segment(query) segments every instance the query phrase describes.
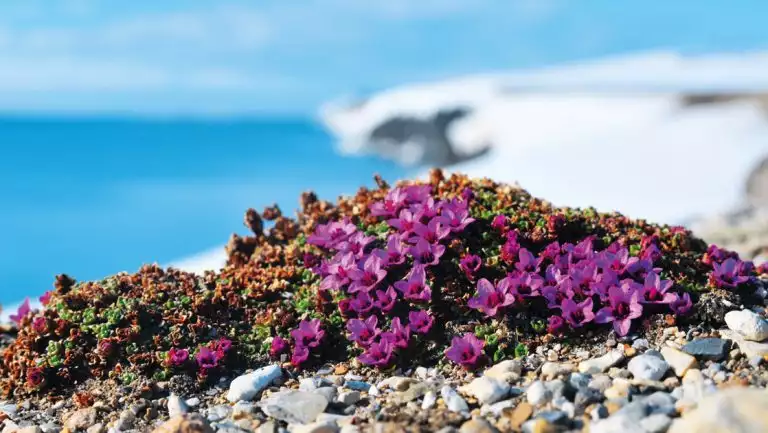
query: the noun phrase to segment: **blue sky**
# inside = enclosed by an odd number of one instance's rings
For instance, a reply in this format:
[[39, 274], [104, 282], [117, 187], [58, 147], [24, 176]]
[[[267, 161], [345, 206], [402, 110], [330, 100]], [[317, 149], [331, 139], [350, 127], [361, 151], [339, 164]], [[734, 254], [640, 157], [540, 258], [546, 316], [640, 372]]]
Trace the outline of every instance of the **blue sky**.
[[347, 92], [367, 92], [406, 82], [447, 77], [465, 73], [535, 66], [641, 50], [670, 49], [688, 53], [761, 49], [768, 47], [768, 34], [763, 19], [768, 13], [768, 3], [762, 1], [708, 2], [693, 0], [616, 1], [612, 0], [332, 0], [190, 1], [6, 0], [0, 3], [0, 110], [7, 112], [106, 112], [194, 114], [312, 113], [319, 103]]

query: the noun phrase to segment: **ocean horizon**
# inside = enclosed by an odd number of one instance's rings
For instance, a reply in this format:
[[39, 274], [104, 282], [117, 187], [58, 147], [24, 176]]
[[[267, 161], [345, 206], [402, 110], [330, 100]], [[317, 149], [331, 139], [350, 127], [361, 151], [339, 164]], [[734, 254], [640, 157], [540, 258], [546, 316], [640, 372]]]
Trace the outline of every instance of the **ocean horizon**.
[[300, 192], [313, 188], [321, 198], [335, 200], [338, 195], [354, 193], [360, 184], [372, 185], [375, 172], [391, 180], [402, 176], [405, 169], [375, 156], [343, 157], [335, 152], [333, 138], [310, 117], [201, 118], [143, 118], [108, 116], [36, 116], [0, 115], [0, 142], [3, 148], [0, 163], [0, 193], [4, 203], [0, 218], [0, 304], [13, 305], [26, 297], [35, 298], [52, 287], [55, 275], [65, 273], [80, 281], [96, 280], [121, 271], [133, 272], [146, 263], [166, 264], [224, 245], [231, 233], [247, 233], [241, 222], [247, 207], [259, 209], [276, 202], [287, 215], [295, 211]]

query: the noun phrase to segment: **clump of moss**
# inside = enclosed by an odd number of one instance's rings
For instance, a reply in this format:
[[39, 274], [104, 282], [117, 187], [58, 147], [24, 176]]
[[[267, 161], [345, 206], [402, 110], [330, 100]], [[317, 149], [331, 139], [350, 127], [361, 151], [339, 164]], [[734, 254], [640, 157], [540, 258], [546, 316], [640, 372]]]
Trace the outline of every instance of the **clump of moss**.
[[[376, 189], [361, 188], [355, 196], [339, 198], [336, 204], [320, 200], [312, 193], [303, 194], [296, 218], [285, 217], [275, 205], [261, 213], [248, 209], [244, 224], [254, 233], [246, 237], [233, 235], [227, 245], [228, 261], [224, 269], [199, 275], [147, 265], [134, 274], [122, 273], [100, 281], [78, 283], [66, 276], [58, 276], [54, 291], [46, 294], [44, 310], [20, 314], [18, 338], [2, 355], [0, 383], [4, 395], [40, 392], [58, 392], [85, 378], [112, 378], [128, 384], [140, 377], [162, 381], [176, 375], [190, 375], [202, 383], [227, 371], [235, 371], [289, 357], [295, 369], [333, 360], [351, 360], [383, 368], [399, 363], [438, 363], [445, 357], [468, 368], [510, 357], [522, 357], [548, 333], [579, 335], [587, 330], [608, 332], [610, 321], [618, 331], [641, 328], [636, 310], [644, 315], [687, 314], [702, 292], [747, 293], [754, 284], [755, 268], [729, 252], [710, 247], [682, 227], [663, 226], [591, 209], [558, 208], [513, 186], [457, 175], [446, 178], [435, 170], [427, 183], [411, 182], [392, 187], [378, 177]], [[266, 233], [262, 219], [274, 221]]]

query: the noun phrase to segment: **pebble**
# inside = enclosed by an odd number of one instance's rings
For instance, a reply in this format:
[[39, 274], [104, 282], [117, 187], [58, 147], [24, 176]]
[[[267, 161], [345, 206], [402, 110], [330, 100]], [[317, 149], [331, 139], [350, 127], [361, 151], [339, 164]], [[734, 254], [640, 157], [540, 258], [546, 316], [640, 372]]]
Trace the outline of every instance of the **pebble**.
[[445, 402], [449, 410], [453, 412], [462, 413], [469, 411], [469, 407], [465, 400], [452, 388], [446, 385], [441, 388], [441, 396]]
[[258, 370], [235, 378], [231, 383], [226, 397], [229, 402], [234, 403], [241, 400], [248, 401], [252, 399], [261, 391], [274, 381], [282, 376], [282, 371], [279, 365], [275, 364], [258, 369]]
[[669, 433], [700, 433], [723, 432], [756, 433], [763, 433], [768, 431], [768, 392], [749, 388], [730, 388], [708, 396], [699, 403], [697, 408], [688, 413], [683, 417], [675, 420], [669, 429]]
[[124, 410], [120, 415], [115, 425], [115, 427], [118, 431], [125, 430], [132, 428], [136, 420], [136, 415], [130, 410]]
[[212, 407], [208, 409], [207, 419], [212, 422], [220, 421], [228, 417], [230, 412], [229, 406], [222, 405], [218, 405]]
[[561, 375], [566, 375], [576, 370], [576, 366], [570, 363], [545, 362], [541, 368], [541, 374], [545, 380], [554, 378]]
[[403, 391], [407, 389], [411, 384], [417, 382], [412, 379], [407, 377], [397, 376], [393, 376], [379, 382], [378, 387], [380, 389], [390, 388], [399, 391]]
[[8, 402], [2, 402], [4, 403], [0, 403], [0, 412], [4, 413], [10, 417], [14, 418], [18, 410], [16, 404], [6, 403]]
[[16, 430], [16, 433], [42, 433], [42, 430], [37, 426], [32, 425], [34, 426], [28, 426], [20, 428], [21, 429]]
[[460, 388], [460, 391], [474, 397], [482, 404], [491, 404], [501, 400], [508, 395], [511, 386], [505, 381], [500, 380], [490, 376], [483, 376], [475, 379], [468, 384]]
[[534, 407], [530, 404], [526, 402], [520, 402], [512, 411], [508, 410], [502, 411], [509, 420], [511, 427], [515, 430], [519, 430], [523, 423], [529, 419], [532, 415], [534, 411]]
[[509, 400], [505, 400], [489, 405], [483, 405], [481, 408], [481, 415], [493, 415], [497, 417], [501, 416], [504, 411], [508, 409], [516, 407], [516, 402], [510, 398]]
[[335, 401], [337, 396], [337, 388], [332, 386], [325, 386], [316, 389], [313, 391], [315, 394], [322, 395], [329, 403]]
[[344, 385], [346, 388], [357, 391], [368, 391], [370, 390], [372, 385], [366, 382], [360, 381], [346, 381]]
[[414, 384], [410, 386], [405, 390], [398, 393], [394, 396], [393, 400], [400, 403], [406, 403], [413, 400], [423, 396], [429, 390], [429, 386], [426, 383], [420, 382]]
[[61, 431], [61, 426], [54, 422], [50, 421], [51, 422], [47, 422], [40, 426], [43, 433], [57, 433]]
[[720, 333], [721, 337], [734, 341], [738, 345], [740, 350], [749, 358], [757, 356], [763, 357], [768, 355], [768, 342], [762, 343], [760, 342], [750, 341], [744, 338], [740, 333], [729, 330], [721, 330]]
[[514, 382], [519, 380], [522, 370], [522, 363], [518, 360], [505, 360], [491, 367], [484, 372], [484, 376], [504, 382]]
[[307, 424], [313, 422], [319, 414], [323, 412], [327, 406], [328, 402], [325, 397], [314, 393], [292, 390], [271, 395], [268, 399], [260, 401], [259, 405], [264, 413], [281, 421], [293, 424]]
[[338, 402], [345, 405], [353, 405], [361, 400], [361, 395], [359, 391], [347, 391], [339, 394], [337, 398]]
[[474, 418], [463, 423], [459, 430], [460, 433], [496, 433], [498, 430], [489, 423], [485, 419], [479, 418]]
[[627, 366], [627, 368], [635, 378], [641, 379], [658, 381], [662, 378], [669, 368], [669, 363], [654, 356], [645, 355], [641, 355], [631, 359]]
[[608, 409], [603, 404], [598, 404], [594, 406], [589, 410], [589, 415], [592, 420], [595, 421], [606, 418], [610, 415], [609, 414]]
[[72, 430], [85, 429], [96, 423], [96, 419], [97, 413], [95, 408], [91, 407], [77, 410], [66, 417], [64, 423], [64, 427]]
[[368, 394], [371, 396], [379, 396], [380, 394], [380, 392], [377, 386], [373, 385], [372, 384], [368, 390]]
[[337, 433], [339, 429], [338, 425], [334, 422], [317, 422], [308, 424], [300, 425], [289, 425], [288, 431], [291, 433]]
[[587, 388], [591, 379], [591, 376], [581, 373], [575, 372], [570, 374], [568, 381], [571, 387], [578, 390]]
[[615, 379], [612, 386], [604, 391], [605, 398], [613, 400], [620, 399], [625, 399], [629, 397], [630, 391], [630, 385], [629, 381], [622, 379]]
[[156, 428], [152, 433], [214, 433], [214, 431], [206, 420], [197, 414], [185, 414], [185, 415], [174, 417], [170, 419]]
[[684, 345], [682, 349], [685, 352], [699, 359], [702, 359], [718, 361], [724, 359], [728, 353], [729, 344], [727, 340], [716, 338], [704, 338], [694, 340]]
[[106, 431], [105, 427], [103, 423], [97, 423], [90, 427], [86, 430], [86, 433], [103, 433]]
[[650, 345], [647, 339], [641, 338], [637, 338], [639, 339], [634, 340], [631, 347], [637, 350], [646, 350], [650, 348]]
[[256, 408], [254, 403], [247, 402], [242, 401], [235, 404], [232, 408], [232, 417], [235, 419], [243, 418], [250, 414], [254, 413]]
[[578, 368], [579, 372], [583, 373], [594, 374], [601, 373], [606, 371], [620, 362], [624, 359], [624, 352], [620, 349], [616, 349], [608, 352], [604, 355], [597, 358], [590, 359], [579, 363]]
[[551, 400], [552, 396], [551, 391], [547, 388], [543, 382], [539, 381], [535, 381], [530, 384], [526, 392], [526, 398], [528, 402], [534, 406], [542, 405], [546, 403]]
[[601, 402], [603, 399], [603, 393], [597, 390], [589, 388], [585, 388], [578, 390], [574, 398], [574, 402], [577, 408], [583, 409], [592, 404]]
[[191, 407], [195, 407], [199, 405], [200, 403], [200, 399], [197, 397], [193, 397], [186, 400], [186, 404]]
[[559, 430], [558, 427], [551, 425], [546, 419], [539, 418], [525, 422], [522, 426], [522, 433], [553, 433]]
[[436, 404], [437, 400], [437, 396], [435, 392], [431, 391], [429, 391], [424, 395], [421, 407], [423, 410], [427, 410], [433, 408]]
[[185, 401], [175, 394], [171, 394], [168, 398], [167, 403], [167, 409], [169, 413], [169, 417], [172, 418], [186, 413], [189, 411], [189, 407]]
[[665, 347], [661, 349], [661, 353], [665, 360], [673, 370], [677, 376], [681, 377], [684, 376], [688, 369], [693, 368], [696, 364], [696, 358], [679, 350], [669, 347]]
[[613, 380], [609, 376], [605, 375], [598, 375], [594, 377], [588, 384], [589, 388], [595, 389], [601, 391], [599, 392], [603, 392], [612, 386]]
[[749, 310], [736, 310], [725, 314], [724, 319], [728, 328], [742, 335], [746, 340], [760, 342], [768, 339], [768, 322], [757, 314]]
[[640, 421], [640, 426], [648, 433], [661, 433], [666, 432], [673, 420], [668, 416], [664, 414], [655, 414], [649, 416], [645, 418]]

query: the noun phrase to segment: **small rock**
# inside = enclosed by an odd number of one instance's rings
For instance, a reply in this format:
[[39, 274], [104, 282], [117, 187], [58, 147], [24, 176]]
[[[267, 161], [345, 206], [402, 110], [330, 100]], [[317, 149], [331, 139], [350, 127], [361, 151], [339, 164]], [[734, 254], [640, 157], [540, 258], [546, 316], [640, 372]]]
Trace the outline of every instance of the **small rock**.
[[3, 427], [0, 433], [17, 433], [19, 428], [19, 427], [16, 423], [9, 419], [8, 419], [3, 422]]
[[254, 413], [256, 408], [254, 403], [247, 402], [242, 401], [235, 404], [232, 408], [232, 416], [235, 420], [246, 417], [250, 414]]
[[526, 392], [526, 397], [528, 402], [533, 405], [536, 406], [542, 405], [549, 401], [552, 397], [550, 390], [546, 387], [544, 383], [540, 381], [535, 381], [530, 384]]
[[77, 410], [65, 418], [64, 423], [64, 427], [74, 431], [79, 430], [84, 430], [96, 423], [97, 412], [95, 408], [91, 407]]
[[470, 411], [468, 405], [466, 402], [454, 389], [446, 385], [441, 388], [441, 396], [445, 402], [449, 410], [453, 412], [462, 413]]
[[728, 352], [729, 344], [727, 340], [716, 338], [702, 338], [690, 342], [683, 346], [682, 350], [687, 353], [697, 358], [702, 359], [718, 361], [724, 359]]
[[411, 384], [416, 383], [416, 381], [411, 378], [398, 376], [393, 376], [381, 381], [378, 385], [379, 389], [391, 388], [397, 391], [404, 391], [408, 389]]
[[460, 428], [459, 431], [461, 433], [496, 433], [498, 430], [490, 424], [485, 419], [477, 418], [466, 421]]
[[103, 424], [101, 423], [97, 423], [90, 427], [86, 430], [86, 433], [104, 433], [106, 430]]
[[345, 405], [353, 405], [361, 400], [361, 395], [359, 391], [347, 391], [339, 394], [337, 398], [338, 402]]
[[275, 433], [277, 430], [277, 426], [275, 422], [271, 420], [268, 420], [260, 425], [258, 428], [258, 433]]
[[669, 368], [669, 363], [654, 356], [641, 355], [631, 359], [627, 366], [627, 368], [635, 378], [656, 381], [661, 379]]
[[624, 380], [618, 380], [618, 379], [614, 381], [613, 385], [604, 392], [605, 397], [610, 400], [625, 399], [629, 397], [630, 390], [630, 386], [628, 382]]
[[608, 352], [604, 355], [600, 357], [587, 360], [579, 363], [578, 368], [581, 373], [595, 374], [604, 372], [620, 362], [624, 359], [624, 352], [620, 349], [616, 349]]
[[639, 338], [635, 340], [634, 340], [632, 344], [632, 347], [637, 350], [645, 350], [649, 349], [650, 345], [647, 339]]
[[379, 388], [372, 384], [368, 390], [368, 394], [371, 396], [379, 396], [380, 394]]
[[572, 372], [577, 369], [574, 364], [568, 363], [546, 362], [541, 366], [541, 374], [545, 380], [551, 379], [561, 375], [566, 375]]
[[502, 399], [508, 395], [510, 388], [509, 384], [505, 381], [500, 380], [490, 376], [483, 376], [473, 380], [473, 381], [459, 389], [461, 391], [474, 397], [482, 404], [492, 404]]
[[608, 409], [603, 404], [597, 404], [589, 409], [589, 414], [590, 418], [594, 421], [607, 418], [609, 415]]
[[677, 376], [682, 377], [688, 369], [693, 368], [696, 364], [696, 358], [686, 353], [670, 347], [662, 347], [661, 353], [665, 360], [674, 371]]
[[515, 401], [511, 399], [505, 400], [489, 405], [483, 405], [480, 409], [480, 414], [484, 416], [491, 415], [498, 417], [508, 409], [514, 408], [516, 405]]
[[768, 393], [764, 390], [745, 388], [731, 388], [709, 395], [699, 403], [697, 408], [688, 412], [681, 418], [674, 421], [669, 429], [669, 433], [701, 433], [724, 432], [755, 433], [768, 432]]
[[738, 345], [740, 350], [749, 358], [757, 356], [761, 357], [768, 356], [768, 342], [764, 343], [750, 341], [744, 338], [740, 333], [729, 330], [721, 330], [720, 335], [724, 338], [734, 341]]
[[640, 425], [646, 432], [651, 433], [662, 433], [666, 431], [669, 427], [673, 420], [669, 416], [662, 414], [655, 414], [649, 416], [645, 418], [640, 421]]
[[119, 431], [124, 430], [128, 430], [132, 428], [136, 420], [136, 415], [130, 410], [124, 410], [120, 415], [114, 427]]
[[371, 384], [361, 381], [346, 381], [344, 385], [347, 388], [356, 391], [369, 391], [371, 388]]
[[394, 396], [393, 401], [400, 403], [406, 403], [413, 400], [423, 396], [429, 389], [428, 385], [420, 382], [412, 385], [404, 391], [398, 393]]
[[42, 433], [42, 431], [40, 427], [36, 426], [32, 425], [34, 426], [29, 426], [23, 427], [17, 430], [16, 429], [16, 433]]
[[559, 428], [551, 424], [545, 419], [541, 418], [537, 418], [526, 422], [522, 425], [522, 433], [553, 433], [558, 432]]
[[484, 376], [499, 380], [505, 382], [514, 382], [519, 379], [522, 371], [522, 363], [518, 360], [505, 360], [491, 367], [484, 372]]
[[746, 339], [746, 340], [760, 342], [768, 339], [768, 322], [757, 314], [749, 310], [738, 310], [726, 313], [724, 319], [728, 328], [738, 333]]
[[271, 383], [282, 376], [282, 371], [279, 365], [275, 364], [258, 369], [251, 373], [239, 376], [232, 381], [226, 397], [229, 402], [234, 403], [243, 400], [248, 401], [252, 399]]
[[338, 425], [334, 422], [317, 422], [308, 424], [300, 425], [290, 425], [288, 431], [291, 433], [337, 433], [339, 429]]
[[434, 407], [437, 401], [437, 396], [434, 391], [429, 391], [424, 395], [421, 407], [424, 411], [430, 409]]
[[577, 391], [577, 392], [574, 398], [574, 403], [578, 409], [583, 409], [592, 404], [596, 403], [600, 403], [603, 399], [603, 393], [598, 390], [590, 388], [584, 388]]
[[189, 411], [189, 407], [184, 400], [175, 394], [171, 394], [168, 398], [167, 403], [167, 408], [169, 413], [169, 417], [172, 418], [186, 413]]
[[324, 411], [328, 404], [326, 398], [320, 395], [313, 393], [292, 390], [271, 395], [268, 399], [260, 401], [259, 405], [264, 413], [278, 420], [293, 424], [307, 424], [312, 422], [316, 419], [318, 415]]
[[214, 433], [214, 431], [205, 419], [197, 414], [186, 414], [184, 415], [175, 417], [170, 419], [155, 429], [152, 433]]
[[603, 375], [594, 376], [589, 383], [589, 388], [595, 389], [603, 392], [612, 386], [613, 380], [609, 376]]
[[54, 422], [47, 422], [41, 426], [41, 429], [43, 433], [57, 433], [61, 431], [61, 426]]
[[186, 400], [186, 404], [190, 407], [197, 407], [200, 403], [200, 399], [197, 397], [193, 397]]
[[220, 421], [228, 417], [230, 412], [229, 406], [219, 405], [212, 407], [208, 409], [208, 413], [207, 418], [209, 421], [214, 422]]
[[315, 389], [313, 392], [316, 394], [323, 395], [329, 403], [334, 401], [337, 396], [337, 391], [336, 387], [330, 386], [326, 386]]
[[571, 387], [577, 390], [584, 389], [588, 387], [591, 379], [591, 377], [581, 373], [575, 372], [570, 374], [568, 381]]
[[530, 418], [534, 411], [534, 407], [530, 404], [526, 402], [520, 402], [514, 409], [509, 412], [505, 411], [506, 417], [510, 420], [510, 424], [514, 430], [518, 430], [523, 424], [526, 421]]

